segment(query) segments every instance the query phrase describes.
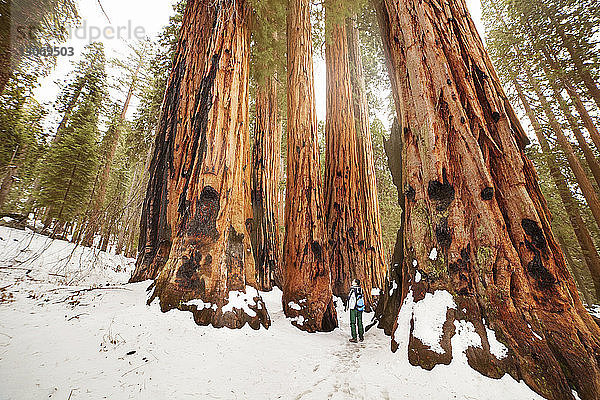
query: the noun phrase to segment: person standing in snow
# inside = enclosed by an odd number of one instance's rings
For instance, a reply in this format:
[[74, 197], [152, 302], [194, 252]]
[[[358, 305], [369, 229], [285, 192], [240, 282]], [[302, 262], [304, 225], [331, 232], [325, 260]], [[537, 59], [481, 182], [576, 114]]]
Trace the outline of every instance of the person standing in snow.
[[364, 340], [364, 331], [362, 319], [362, 314], [365, 306], [363, 294], [359, 279], [354, 279], [348, 296], [347, 306], [350, 310], [350, 316], [351, 336], [350, 342], [357, 343], [357, 333], [356, 326], [358, 323], [358, 337], [361, 342]]

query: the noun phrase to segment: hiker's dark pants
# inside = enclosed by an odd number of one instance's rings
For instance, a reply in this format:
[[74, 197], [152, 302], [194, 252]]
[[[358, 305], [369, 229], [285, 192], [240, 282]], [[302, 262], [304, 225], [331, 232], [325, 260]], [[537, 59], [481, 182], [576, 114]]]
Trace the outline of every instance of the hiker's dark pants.
[[356, 326], [358, 322], [358, 335], [361, 339], [362, 338], [364, 334], [364, 330], [363, 326], [362, 317], [363, 311], [359, 311], [355, 309], [351, 309], [350, 312], [350, 320], [351, 332], [352, 338], [356, 339], [357, 337]]

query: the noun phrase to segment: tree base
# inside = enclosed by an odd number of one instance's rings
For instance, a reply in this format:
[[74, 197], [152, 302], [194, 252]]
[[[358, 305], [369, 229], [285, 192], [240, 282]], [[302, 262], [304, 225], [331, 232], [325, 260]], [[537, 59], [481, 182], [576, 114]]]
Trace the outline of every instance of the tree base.
[[196, 324], [203, 326], [211, 325], [216, 328], [226, 327], [232, 329], [240, 329], [247, 323], [252, 329], [257, 330], [262, 326], [268, 329], [271, 323], [266, 307], [257, 290], [249, 286], [243, 291], [231, 291], [222, 296], [207, 294], [204, 300], [192, 296], [190, 292], [182, 290], [174, 285], [168, 284], [161, 286], [156, 285], [147, 303], [149, 305], [158, 297], [161, 311], [166, 312], [175, 309], [192, 312]]

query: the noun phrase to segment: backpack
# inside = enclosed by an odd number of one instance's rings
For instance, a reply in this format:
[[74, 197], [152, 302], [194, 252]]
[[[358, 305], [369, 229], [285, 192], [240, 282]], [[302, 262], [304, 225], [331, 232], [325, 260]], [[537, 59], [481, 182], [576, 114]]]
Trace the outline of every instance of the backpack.
[[365, 306], [364, 299], [363, 295], [361, 290], [357, 290], [356, 293], [357, 300], [356, 303], [356, 310], [359, 311], [364, 311]]

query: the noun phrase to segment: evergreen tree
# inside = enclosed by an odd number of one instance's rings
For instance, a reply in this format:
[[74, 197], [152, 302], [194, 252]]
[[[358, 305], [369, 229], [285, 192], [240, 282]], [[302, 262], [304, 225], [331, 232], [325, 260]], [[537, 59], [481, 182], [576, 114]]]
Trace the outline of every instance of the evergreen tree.
[[[98, 165], [98, 123], [105, 91], [106, 75], [104, 50], [102, 44], [94, 43], [87, 47], [71, 81], [64, 89], [63, 93], [68, 92], [80, 82], [84, 82], [77, 97], [77, 101], [73, 106], [70, 119], [57, 132], [57, 139], [53, 141], [48, 153], [41, 164], [38, 197], [39, 205], [46, 208], [46, 220], [56, 219], [60, 222], [71, 221], [85, 209], [90, 193]], [[61, 95], [62, 99], [68, 98]]]

